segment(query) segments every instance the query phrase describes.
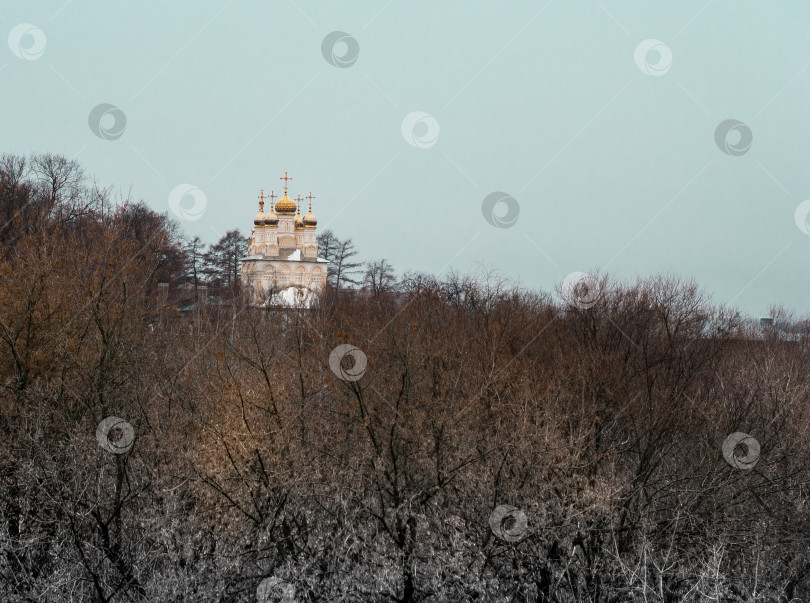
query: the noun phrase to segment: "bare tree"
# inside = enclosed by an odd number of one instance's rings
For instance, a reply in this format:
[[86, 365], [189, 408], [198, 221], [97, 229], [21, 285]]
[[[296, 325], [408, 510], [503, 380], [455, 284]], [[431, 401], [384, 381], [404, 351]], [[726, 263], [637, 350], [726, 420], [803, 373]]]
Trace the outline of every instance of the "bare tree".
[[84, 188], [85, 176], [84, 170], [77, 161], [68, 159], [63, 156], [50, 153], [45, 153], [32, 156], [31, 161], [31, 171], [35, 176], [39, 192], [47, 203], [49, 208], [61, 222], [69, 222], [79, 217], [86, 216], [93, 207], [93, 200]]
[[338, 241], [333, 258], [333, 273], [332, 282], [336, 289], [339, 290], [347, 285], [356, 285], [360, 282], [357, 277], [362, 262], [355, 262], [351, 259], [358, 255], [358, 253], [351, 238]]
[[349, 239], [343, 240], [336, 236], [331, 230], [327, 229], [317, 235], [318, 256], [328, 261], [327, 268], [327, 280], [338, 290], [346, 284], [355, 284], [359, 282], [355, 277], [358, 271], [356, 270], [361, 264], [350, 260], [359, 253], [355, 250], [353, 241]]
[[364, 280], [364, 285], [370, 289], [373, 296], [377, 298], [381, 295], [392, 291], [396, 281], [392, 265], [385, 259], [372, 261], [367, 264]]
[[205, 255], [204, 252], [204, 244], [199, 236], [195, 236], [184, 243], [185, 262], [185, 276], [196, 288], [201, 278], [204, 268]]
[[410, 293], [415, 293], [431, 291], [438, 291], [439, 287], [439, 280], [433, 275], [428, 273], [415, 271], [408, 271], [403, 274], [397, 286], [403, 291]]
[[0, 239], [5, 245], [5, 251], [10, 250], [14, 239], [23, 232], [30, 231], [32, 227], [40, 220], [36, 219], [37, 208], [32, 206], [32, 197], [30, 184], [23, 180], [27, 170], [27, 162], [25, 157], [14, 155], [4, 154], [0, 159]]
[[340, 241], [331, 229], [325, 229], [317, 235], [318, 255], [331, 263], [334, 257], [336, 250], [339, 245]]

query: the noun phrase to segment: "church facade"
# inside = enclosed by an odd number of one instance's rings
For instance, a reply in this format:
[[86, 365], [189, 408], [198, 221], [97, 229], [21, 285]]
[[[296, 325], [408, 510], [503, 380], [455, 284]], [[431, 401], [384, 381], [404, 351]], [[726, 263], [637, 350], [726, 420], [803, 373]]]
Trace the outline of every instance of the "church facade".
[[[295, 201], [288, 197], [288, 182], [293, 179], [284, 172], [283, 196], [273, 203], [276, 197], [272, 192], [267, 198], [261, 190], [259, 197], [259, 210], [255, 217], [247, 254], [241, 261], [241, 282], [247, 287], [255, 301], [261, 303], [274, 302], [283, 305], [289, 305], [296, 300], [305, 300], [322, 290], [326, 283], [328, 261], [319, 257], [316, 237], [317, 221], [312, 211], [312, 201], [314, 197], [311, 193], [305, 198], [309, 200], [309, 210], [305, 216], [301, 215], [302, 198], [299, 194]], [[269, 211], [265, 213], [265, 201], [270, 198]]]

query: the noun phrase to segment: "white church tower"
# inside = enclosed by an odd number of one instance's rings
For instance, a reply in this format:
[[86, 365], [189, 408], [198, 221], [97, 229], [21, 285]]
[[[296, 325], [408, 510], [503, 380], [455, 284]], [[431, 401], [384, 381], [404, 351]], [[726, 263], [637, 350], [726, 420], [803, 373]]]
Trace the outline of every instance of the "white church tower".
[[[308, 194], [309, 210], [303, 218], [300, 212], [301, 196], [296, 197], [298, 204], [288, 197], [288, 182], [293, 179], [284, 172], [283, 196], [273, 205], [276, 196], [272, 192], [267, 198], [261, 189], [259, 197], [259, 210], [255, 218], [247, 256], [242, 259], [241, 278], [243, 285], [247, 287], [256, 302], [262, 303], [268, 301], [280, 305], [294, 305], [301, 302], [307, 304], [313, 293], [319, 293], [326, 284], [327, 261], [319, 257], [316, 239], [317, 220], [312, 212], [312, 192]], [[265, 198], [271, 199], [269, 213], [264, 213]]]

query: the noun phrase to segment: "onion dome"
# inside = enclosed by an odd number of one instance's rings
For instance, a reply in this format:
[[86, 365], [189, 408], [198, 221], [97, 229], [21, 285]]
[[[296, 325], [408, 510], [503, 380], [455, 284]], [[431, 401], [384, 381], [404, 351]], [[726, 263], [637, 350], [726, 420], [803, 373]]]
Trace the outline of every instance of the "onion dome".
[[263, 193], [263, 189], [260, 189], [260, 195], [258, 196], [259, 202], [259, 210], [254, 219], [254, 226], [260, 227], [264, 225], [265, 216], [263, 210], [265, 197]]
[[275, 211], [279, 214], [293, 214], [297, 208], [295, 202], [288, 197], [286, 192], [279, 200], [275, 205]]
[[304, 228], [303, 219], [300, 212], [300, 206], [302, 199], [300, 195], [296, 198], [297, 204], [297, 209], [296, 214], [294, 220], [294, 225], [295, 229], [300, 229]]
[[279, 219], [277, 215], [273, 210], [272, 205], [270, 207], [269, 213], [265, 215], [264, 224], [266, 226], [277, 226], [279, 222]]
[[303, 219], [303, 223], [304, 227], [311, 228], [315, 228], [317, 224], [317, 219], [313, 213], [311, 209], [311, 203], [310, 201], [309, 209], [307, 213]]
[[303, 219], [303, 223], [304, 227], [311, 228], [315, 228], [317, 224], [317, 220], [312, 211], [312, 200], [316, 197], [310, 192], [307, 197], [309, 201], [309, 205], [308, 212]]
[[261, 208], [254, 218], [254, 225], [259, 227], [263, 226], [265, 221], [265, 217], [264, 213], [262, 209]]

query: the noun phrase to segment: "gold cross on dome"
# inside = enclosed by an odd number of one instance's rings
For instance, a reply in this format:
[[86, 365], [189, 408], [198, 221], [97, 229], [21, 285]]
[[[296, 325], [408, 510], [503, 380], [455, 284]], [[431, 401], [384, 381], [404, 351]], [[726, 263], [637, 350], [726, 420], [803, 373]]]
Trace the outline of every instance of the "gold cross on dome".
[[271, 200], [271, 205], [277, 197], [274, 193], [275, 192], [271, 190], [269, 197]]
[[285, 171], [284, 176], [279, 178], [285, 181], [284, 188], [284, 192], [285, 196], [287, 194], [288, 186], [288, 181], [290, 181], [294, 179], [292, 177], [288, 177], [287, 171]]
[[260, 194], [258, 197], [260, 201], [259, 203], [260, 209], [262, 209], [263, 211], [265, 196], [263, 192], [263, 189], [260, 189]]
[[311, 191], [310, 191], [306, 198], [309, 200], [309, 210], [311, 211], [312, 200], [315, 198], [316, 198], [312, 193]]
[[296, 199], [298, 206], [298, 213], [300, 213], [300, 207], [302, 199], [301, 195], [300, 194], [296, 197], [295, 201]]

